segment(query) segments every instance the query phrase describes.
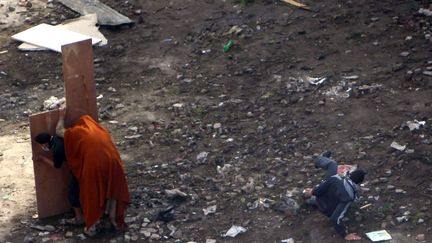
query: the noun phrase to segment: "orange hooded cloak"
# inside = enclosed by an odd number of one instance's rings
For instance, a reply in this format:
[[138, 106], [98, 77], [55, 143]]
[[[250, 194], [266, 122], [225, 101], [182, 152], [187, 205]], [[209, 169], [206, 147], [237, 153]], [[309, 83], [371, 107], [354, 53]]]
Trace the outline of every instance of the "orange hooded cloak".
[[130, 202], [128, 187], [124, 171], [124, 166], [119, 154], [107, 130], [101, 126], [88, 115], [83, 115], [72, 127], [65, 130], [64, 139], [67, 163], [73, 174], [78, 179], [80, 190], [80, 201], [83, 212], [86, 227], [89, 228], [96, 223], [98, 219], [102, 217], [105, 211], [105, 206], [107, 199], [113, 199], [117, 201], [116, 208], [116, 222], [121, 228], [124, 224], [124, 215], [126, 207]]

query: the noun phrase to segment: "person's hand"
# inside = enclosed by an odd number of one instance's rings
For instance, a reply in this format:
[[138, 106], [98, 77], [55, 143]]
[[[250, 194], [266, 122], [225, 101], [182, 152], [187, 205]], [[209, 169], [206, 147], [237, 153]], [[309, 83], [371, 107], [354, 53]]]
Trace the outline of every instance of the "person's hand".
[[311, 188], [305, 188], [303, 192], [303, 195], [308, 198], [312, 196], [312, 193], [313, 189]]
[[351, 233], [345, 236], [345, 240], [350, 241], [355, 241], [363, 239], [358, 235], [356, 234], [358, 233]]

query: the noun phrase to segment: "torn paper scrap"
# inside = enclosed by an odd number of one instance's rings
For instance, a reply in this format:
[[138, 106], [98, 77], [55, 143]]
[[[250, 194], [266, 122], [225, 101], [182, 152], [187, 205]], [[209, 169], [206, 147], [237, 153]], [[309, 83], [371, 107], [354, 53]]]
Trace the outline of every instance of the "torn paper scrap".
[[[98, 39], [102, 40], [96, 45], [101, 46], [105, 46], [108, 42], [104, 35], [99, 31], [99, 27], [96, 26], [97, 22], [97, 18], [96, 14], [89, 14], [76, 19], [73, 19], [64, 24], [56, 25], [55, 27], [69, 30], [78, 33], [89, 36]], [[37, 46], [28, 43], [24, 43], [17, 47], [19, 50], [26, 51], [37, 51], [48, 50], [48, 48]]]
[[412, 121], [407, 121], [406, 124], [408, 127], [410, 131], [412, 131], [420, 129], [420, 127], [424, 126], [427, 123], [424, 121], [419, 121], [416, 120]]
[[380, 241], [391, 240], [392, 238], [390, 234], [385, 230], [379, 230], [381, 231], [377, 231], [366, 233], [366, 234], [369, 239], [374, 242]]
[[394, 141], [393, 141], [390, 146], [391, 147], [395, 149], [400, 151], [404, 151], [406, 149], [406, 145], [401, 145], [398, 143]]
[[225, 236], [228, 237], [235, 237], [239, 234], [243, 233], [247, 231], [248, 230], [241, 226], [239, 226], [234, 225], [226, 232]]
[[13, 39], [31, 44], [42, 47], [61, 53], [61, 47], [64, 45], [69, 44], [88, 39], [91, 39], [93, 45], [102, 41], [97, 38], [93, 38], [89, 36], [74, 32], [69, 30], [56, 27], [51, 25], [45, 24], [41, 24], [36, 26], [19, 33], [12, 36]]

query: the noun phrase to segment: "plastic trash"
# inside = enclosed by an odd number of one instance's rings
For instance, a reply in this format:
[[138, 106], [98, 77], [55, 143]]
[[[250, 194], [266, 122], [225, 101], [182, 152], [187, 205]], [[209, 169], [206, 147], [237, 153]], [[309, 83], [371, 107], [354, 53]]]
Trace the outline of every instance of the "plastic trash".
[[224, 53], [228, 52], [232, 47], [234, 44], [235, 43], [231, 40], [227, 42], [223, 47], [223, 49]]
[[239, 234], [243, 233], [247, 231], [247, 229], [241, 226], [234, 225], [225, 233], [225, 237], [235, 237]]

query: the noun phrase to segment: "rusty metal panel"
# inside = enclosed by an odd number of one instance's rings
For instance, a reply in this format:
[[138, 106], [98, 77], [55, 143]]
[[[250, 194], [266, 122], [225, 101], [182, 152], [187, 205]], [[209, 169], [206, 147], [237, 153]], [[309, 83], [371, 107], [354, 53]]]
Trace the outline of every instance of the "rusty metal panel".
[[60, 3], [71, 9], [76, 12], [80, 13], [82, 15], [93, 13], [97, 13], [98, 25], [109, 25], [113, 26], [127, 24], [131, 24], [134, 22], [127, 17], [119, 13], [113, 9], [97, 0], [59, 0]]
[[[68, 201], [68, 186], [70, 178], [70, 173], [66, 164], [63, 164], [61, 169], [57, 169], [42, 162], [33, 162], [35, 181], [37, 204], [38, 214], [39, 218], [44, 218], [61, 214], [69, 211], [71, 207]], [[52, 159], [52, 152], [44, 152], [34, 139], [36, 135], [42, 132], [46, 132], [54, 135], [57, 122], [59, 118], [59, 110], [54, 110], [29, 116], [30, 123], [31, 143], [33, 156], [41, 155], [46, 157]]]
[[71, 127], [82, 115], [89, 114], [98, 122], [96, 98], [96, 88], [94, 76], [93, 51], [91, 41], [89, 38], [88, 40], [78, 42], [62, 46], [63, 72], [65, 87], [66, 109], [65, 127]]

